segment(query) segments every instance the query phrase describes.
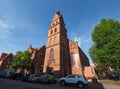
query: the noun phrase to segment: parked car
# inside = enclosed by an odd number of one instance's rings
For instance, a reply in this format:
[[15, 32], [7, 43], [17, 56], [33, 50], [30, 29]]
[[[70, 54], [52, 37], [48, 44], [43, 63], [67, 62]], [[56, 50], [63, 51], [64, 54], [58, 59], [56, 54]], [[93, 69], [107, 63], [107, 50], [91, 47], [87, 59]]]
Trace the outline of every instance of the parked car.
[[11, 78], [14, 79], [21, 79], [23, 74], [21, 73], [12, 73]]
[[3, 74], [1, 70], [0, 74], [0, 78], [3, 77]]
[[22, 81], [27, 82], [29, 78], [30, 74], [24, 74], [21, 79]]
[[84, 75], [75, 74], [71, 74], [67, 76], [59, 79], [60, 85], [65, 86], [63, 85], [70, 84], [75, 84], [80, 88], [84, 88], [86, 84], [87, 86], [88, 82], [85, 78]]
[[39, 80], [41, 82], [39, 83], [45, 84], [49, 84], [56, 83], [57, 82], [56, 77], [55, 79], [52, 75], [46, 74], [45, 74], [41, 76]]
[[33, 74], [29, 76], [28, 80], [29, 82], [33, 82], [38, 83], [40, 79], [40, 76], [42, 75], [37, 74]]
[[3, 77], [7, 78], [11, 78], [14, 72], [10, 72], [8, 71], [6, 75]]
[[115, 80], [120, 80], [120, 73], [113, 73], [107, 76], [109, 77], [107, 78]]
[[1, 71], [0, 73], [0, 77], [5, 77], [7, 75], [8, 71]]

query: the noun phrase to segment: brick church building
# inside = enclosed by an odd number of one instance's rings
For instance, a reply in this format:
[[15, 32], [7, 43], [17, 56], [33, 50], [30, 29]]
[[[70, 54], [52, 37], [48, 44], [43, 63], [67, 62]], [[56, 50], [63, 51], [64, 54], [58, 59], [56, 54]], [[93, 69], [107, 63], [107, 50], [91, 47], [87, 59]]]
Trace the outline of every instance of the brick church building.
[[67, 29], [66, 29], [63, 17], [60, 12], [61, 11], [57, 11], [54, 16], [52, 20], [49, 28], [48, 29], [48, 37], [46, 45], [46, 48], [45, 46], [38, 48], [34, 48], [31, 46], [29, 46], [28, 51], [32, 53], [32, 58], [35, 62], [34, 63], [35, 68], [34, 72], [37, 73], [42, 69], [43, 73], [47, 73], [52, 74], [57, 77], [64, 76], [72, 73], [73, 74], [81, 74], [83, 73], [82, 68], [83, 70], [85, 66], [90, 66], [89, 61], [89, 60], [82, 50], [81, 49], [78, 44], [78, 42], [72, 42], [72, 41], [68, 39], [67, 34]]

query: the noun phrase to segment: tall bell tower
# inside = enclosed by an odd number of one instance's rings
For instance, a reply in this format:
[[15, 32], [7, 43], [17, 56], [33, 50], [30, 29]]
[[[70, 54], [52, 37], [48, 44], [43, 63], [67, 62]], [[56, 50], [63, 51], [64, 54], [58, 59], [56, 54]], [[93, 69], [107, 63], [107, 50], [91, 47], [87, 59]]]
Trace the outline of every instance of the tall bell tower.
[[67, 37], [67, 30], [66, 30], [63, 17], [60, 13], [60, 11], [57, 11], [54, 16], [52, 20], [51, 24], [48, 30], [48, 37], [46, 46], [46, 50], [44, 64], [43, 72], [45, 73], [49, 73], [55, 75], [57, 77], [63, 76], [67, 75], [71, 73], [71, 67], [70, 58], [69, 47], [69, 43]]

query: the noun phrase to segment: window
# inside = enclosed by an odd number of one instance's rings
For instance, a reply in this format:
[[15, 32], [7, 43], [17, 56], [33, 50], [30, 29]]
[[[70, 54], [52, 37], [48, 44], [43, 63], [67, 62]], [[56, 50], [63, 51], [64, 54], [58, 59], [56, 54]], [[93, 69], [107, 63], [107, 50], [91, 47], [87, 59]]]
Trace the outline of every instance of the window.
[[40, 52], [40, 56], [44, 55], [43, 54], [43, 52]]
[[72, 78], [72, 75], [68, 75], [68, 78]]
[[68, 78], [75, 78], [75, 75], [69, 75]]
[[54, 32], [57, 32], [57, 28], [55, 28]]
[[51, 35], [53, 32], [53, 30], [51, 30]]
[[50, 51], [50, 59], [54, 59], [54, 52], [53, 47]]
[[80, 76], [79, 75], [75, 75], [75, 78], [80, 78]]
[[8, 61], [8, 65], [10, 65], [10, 61]]
[[59, 21], [56, 21], [56, 25], [58, 22]]
[[51, 24], [54, 26], [54, 23]]

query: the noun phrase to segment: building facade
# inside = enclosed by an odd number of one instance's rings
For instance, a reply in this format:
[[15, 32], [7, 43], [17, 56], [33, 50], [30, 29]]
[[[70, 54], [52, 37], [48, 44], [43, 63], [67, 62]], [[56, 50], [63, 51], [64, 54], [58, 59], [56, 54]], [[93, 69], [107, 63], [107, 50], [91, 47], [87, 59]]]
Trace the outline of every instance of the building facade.
[[31, 60], [33, 64], [33, 73], [37, 74], [38, 73], [43, 73], [43, 67], [44, 63], [45, 53], [46, 47], [44, 46], [37, 48], [33, 48], [31, 44], [28, 48], [28, 50], [31, 54], [32, 52]]
[[13, 61], [13, 57], [14, 57], [12, 53], [8, 54], [6, 53], [2, 53], [0, 57], [0, 71], [8, 70], [11, 65], [12, 65]]
[[71, 73], [70, 66], [71, 66], [70, 63], [69, 45], [69, 40], [67, 38], [67, 30], [66, 30], [63, 18], [59, 11], [55, 13], [55, 15], [48, 30], [48, 38], [46, 46], [46, 50], [44, 66], [43, 72], [47, 72], [52, 73], [56, 76], [61, 76], [59, 75], [63, 76]]
[[[47, 41], [46, 46], [44, 46], [37, 48], [33, 48], [32, 45], [29, 46], [27, 50], [31, 53], [32, 53], [31, 60], [33, 64], [32, 66], [33, 68], [33, 72], [31, 72], [36, 74], [41, 73], [46, 73], [54, 75], [56, 77], [60, 77], [65, 76], [69, 74], [84, 74], [87, 78], [91, 78], [96, 73], [92, 70], [95, 68], [91, 67], [90, 68], [89, 60], [82, 50], [81, 49], [78, 44], [78, 42], [74, 42], [68, 39], [67, 34], [67, 29], [66, 29], [63, 17], [60, 12], [61, 11], [57, 11], [54, 16], [52, 20], [49, 28], [48, 29], [48, 37]], [[13, 55], [11, 54], [7, 54], [3, 53], [0, 57], [0, 71], [4, 70], [8, 68], [10, 68], [9, 67], [13, 61]]]
[[45, 73], [49, 73], [54, 75], [58, 77], [65, 76], [72, 73], [73, 74], [81, 74], [84, 72], [81, 70], [84, 70], [84, 66], [90, 66], [89, 61], [87, 57], [83, 52], [78, 45], [78, 42], [73, 42], [68, 39], [67, 34], [67, 28], [66, 30], [65, 25], [63, 17], [60, 13], [61, 12], [57, 11], [54, 16], [52, 20], [51, 24], [48, 30], [48, 37], [46, 46], [46, 50], [44, 62], [43, 72]]

